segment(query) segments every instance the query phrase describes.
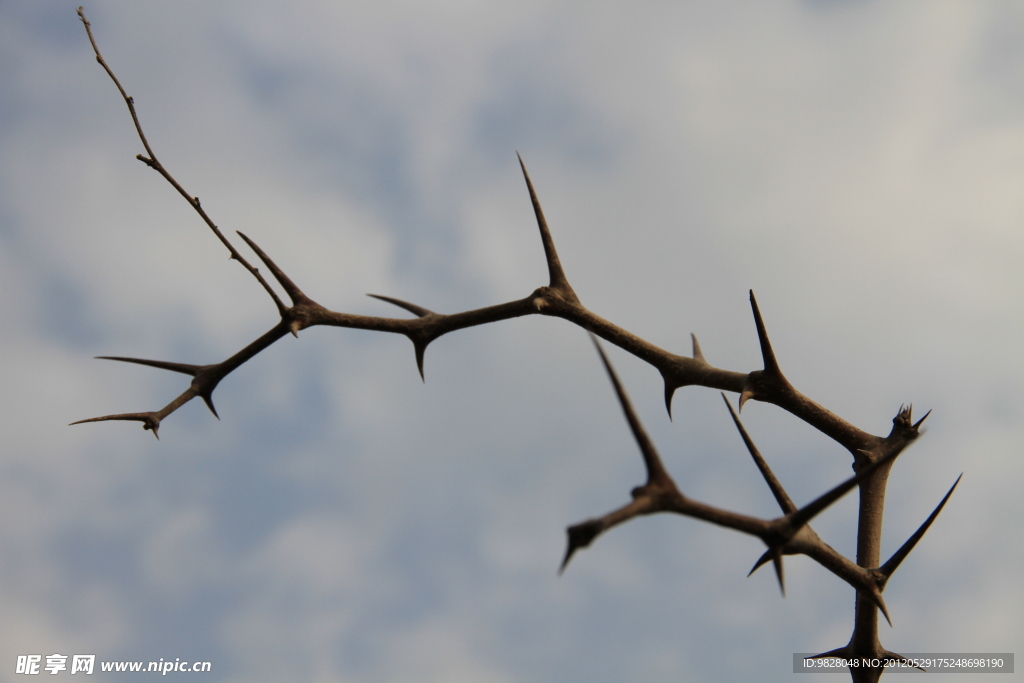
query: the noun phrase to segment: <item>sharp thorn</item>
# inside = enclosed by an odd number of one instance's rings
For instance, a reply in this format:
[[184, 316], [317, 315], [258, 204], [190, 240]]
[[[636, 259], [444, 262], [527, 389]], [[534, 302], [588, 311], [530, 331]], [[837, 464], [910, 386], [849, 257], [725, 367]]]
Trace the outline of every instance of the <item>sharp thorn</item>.
[[752, 288], [749, 292], [749, 297], [755, 321], [764, 364], [764, 370], [775, 375], [781, 376], [781, 372], [767, 334], [765, 325], [755, 297]]
[[894, 626], [893, 625], [891, 618], [883, 599], [881, 593], [874, 593], [872, 597], [875, 603], [884, 616], [890, 627]]
[[402, 308], [420, 317], [436, 314], [432, 311], [424, 308], [420, 306], [390, 297], [369, 293], [367, 296], [387, 302]]
[[250, 247], [265, 264], [288, 295], [294, 306], [308, 299], [304, 294], [294, 283], [257, 244], [240, 231], [235, 231]]
[[202, 366], [171, 362], [123, 357], [101, 356], [97, 356], [96, 359], [103, 359], [136, 364], [163, 369], [189, 375], [194, 377], [201, 370], [207, 366]]
[[693, 354], [693, 358], [702, 362], [706, 362], [697, 338], [695, 334], [691, 333]]
[[654, 446], [635, 413], [630, 401], [615, 371], [603, 350], [596, 336], [590, 333], [591, 338], [609, 377], [635, 440], [641, 452], [648, 475], [648, 483], [656, 481], [672, 481], [666, 471]]
[[421, 345], [421, 344], [414, 342], [414, 347], [417, 366], [422, 381], [425, 383], [424, 365], [424, 357], [426, 344]]
[[759, 451], [740, 420], [737, 414], [733, 409], [724, 392], [721, 392], [722, 397], [729, 411], [733, 421], [747, 449], [770, 489], [784, 514], [788, 514], [794, 512], [798, 509], [786, 492]]
[[559, 569], [560, 576], [564, 571], [575, 552], [579, 549], [588, 547], [591, 543], [604, 529], [602, 522], [598, 519], [591, 519], [581, 523], [571, 526], [566, 529], [567, 535], [567, 549], [564, 557]]
[[962, 472], [947, 493], [929, 516], [914, 533], [879, 569], [883, 576], [888, 580], [928, 530], [951, 496], [962, 477]]
[[744, 389], [741, 393], [738, 402], [738, 412], [742, 414], [743, 407], [747, 401], [753, 397], [753, 392], [748, 389]]
[[575, 549], [569, 546], [566, 551], [565, 555], [561, 564], [558, 570], [558, 574], [559, 576], [563, 575], [566, 568], [571, 558], [575, 551]]
[[577, 299], [569, 283], [562, 267], [541, 206], [533, 185], [520, 154], [517, 151], [517, 155], [525, 181], [527, 185], [541, 237], [549, 272], [549, 287], [560, 291], [571, 299]]
[[748, 578], [760, 568], [772, 559], [772, 550], [768, 549], [763, 553], [749, 572], [747, 576]]
[[216, 418], [220, 420], [219, 416], [216, 410], [212, 401], [212, 396], [209, 394], [201, 394], [201, 397], [209, 409]]
[[772, 557], [771, 557], [776, 574], [782, 596], [785, 597], [784, 579], [782, 553], [780, 548], [776, 548], [772, 550]]
[[676, 388], [670, 385], [666, 378], [664, 393], [665, 404], [670, 421], [673, 421], [672, 410], [672, 401]]

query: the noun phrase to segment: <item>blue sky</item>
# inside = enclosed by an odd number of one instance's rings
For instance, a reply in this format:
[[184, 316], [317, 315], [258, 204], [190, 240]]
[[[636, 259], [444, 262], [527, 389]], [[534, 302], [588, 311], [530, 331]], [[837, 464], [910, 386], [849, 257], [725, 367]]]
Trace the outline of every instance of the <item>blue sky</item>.
[[[371, 291], [448, 313], [520, 298], [547, 281], [542, 251], [515, 155], [525, 158], [572, 285], [590, 310], [667, 349], [687, 354], [692, 331], [712, 364], [744, 372], [761, 367], [746, 291], [754, 288], [785, 374], [804, 393], [871, 433], [885, 434], [902, 402], [932, 412], [926, 436], [901, 457], [890, 480], [882, 556], [888, 557], [919, 524], [962, 471], [965, 477], [943, 514], [885, 591], [895, 627], [882, 626], [882, 644], [897, 652], [1013, 651], [1024, 639], [1021, 543], [1024, 349], [1024, 8], [1013, 2], [809, 2], [565, 3], [107, 2], [85, 5], [103, 53], [133, 97], [155, 153], [228, 234], [243, 229], [319, 303], [342, 312], [400, 316]], [[103, 354], [207, 364], [227, 357], [276, 323], [274, 306], [166, 183], [132, 157], [142, 151], [119, 95], [93, 59], [72, 2], [0, 1], [0, 270], [4, 399], [0, 413], [0, 680], [11, 680], [17, 654], [92, 653], [102, 660], [211, 660], [210, 681], [647, 681], [790, 680], [790, 653], [843, 646], [852, 630], [853, 590], [806, 558], [788, 558], [786, 599], [767, 570], [744, 578], [762, 548], [757, 540], [681, 518], [640, 518], [603, 536], [557, 577], [566, 526], [619, 506], [643, 477], [641, 461], [586, 334], [561, 320], [526, 318], [454, 333], [430, 345], [421, 383], [408, 340], [359, 330], [313, 329], [282, 341], [226, 379], [216, 393], [219, 422], [197, 401], [165, 421], [159, 443], [132, 422], [65, 426], [92, 415], [157, 409], [186, 387], [179, 375], [94, 359]], [[608, 351], [679, 488], [697, 499], [768, 518], [777, 512], [714, 390], [680, 390], [668, 422], [657, 372], [614, 348]], [[776, 408], [751, 402], [743, 420], [795, 501], [806, 502], [849, 475], [849, 454]], [[813, 524], [827, 542], [852, 555], [857, 501], [851, 494]]]

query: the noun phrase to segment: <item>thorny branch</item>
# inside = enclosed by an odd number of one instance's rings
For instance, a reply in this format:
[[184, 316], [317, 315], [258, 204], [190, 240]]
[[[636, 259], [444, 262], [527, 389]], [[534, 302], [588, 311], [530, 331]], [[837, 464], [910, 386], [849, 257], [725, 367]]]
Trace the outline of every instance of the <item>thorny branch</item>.
[[[665, 512], [691, 517], [756, 536], [768, 546], [750, 573], [771, 560], [784, 595], [783, 556], [801, 554], [811, 558], [856, 589], [855, 625], [849, 644], [817, 656], [900, 657], [883, 648], [878, 638], [877, 611], [892, 622], [882, 597], [886, 583], [935, 520], [959, 482], [959, 478], [922, 525], [885, 564], [879, 564], [881, 527], [888, 474], [897, 457], [918, 437], [926, 415], [913, 423], [911, 406], [901, 407], [886, 437], [866, 433], [802, 394], [785, 378], [771, 344], [758, 303], [750, 290], [750, 301], [764, 368], [744, 373], [713, 367], [705, 358], [695, 335], [691, 357], [673, 354], [596, 315], [582, 304], [564, 272], [534, 187], [521, 156], [519, 161], [535, 214], [550, 280], [520, 300], [452, 314], [438, 313], [412, 303], [383, 295], [368, 295], [412, 312], [415, 318], [389, 318], [330, 311], [309, 298], [257, 244], [241, 232], [237, 233], [261, 260], [292, 302], [287, 306], [260, 273], [236, 249], [203, 209], [198, 198], [186, 191], [158, 160], [144, 133], [134, 104], [100, 52], [81, 6], [77, 10], [97, 60], [118, 89], [127, 106], [145, 153], [135, 157], [160, 174], [188, 202], [234, 258], [256, 278], [275, 304], [281, 319], [261, 336], [219, 364], [198, 365], [114, 356], [100, 358], [150, 366], [192, 376], [189, 388], [159, 410], [101, 416], [72, 422], [139, 421], [156, 436], [162, 421], [193, 398], [201, 397], [216, 417], [212, 394], [222, 379], [281, 338], [319, 324], [402, 334], [412, 341], [418, 371], [423, 379], [425, 350], [430, 343], [448, 332], [533, 314], [563, 318], [590, 333], [642, 455], [648, 480], [631, 491], [632, 501], [608, 514], [567, 527], [568, 546], [558, 573], [562, 573], [577, 550], [589, 546], [600, 534], [637, 516]], [[801, 508], [796, 506], [756, 447], [724, 393], [724, 400], [741, 438], [784, 514], [768, 521], [701, 503], [685, 496], [668, 473], [596, 337], [620, 347], [658, 370], [663, 378], [665, 404], [670, 416], [673, 393], [684, 386], [701, 386], [739, 394], [739, 411], [749, 399], [775, 404], [836, 441], [852, 454], [854, 475]], [[851, 561], [820, 539], [808, 522], [855, 486], [860, 491], [857, 562]], [[850, 671], [854, 681], [877, 681], [884, 670], [863, 668]]]

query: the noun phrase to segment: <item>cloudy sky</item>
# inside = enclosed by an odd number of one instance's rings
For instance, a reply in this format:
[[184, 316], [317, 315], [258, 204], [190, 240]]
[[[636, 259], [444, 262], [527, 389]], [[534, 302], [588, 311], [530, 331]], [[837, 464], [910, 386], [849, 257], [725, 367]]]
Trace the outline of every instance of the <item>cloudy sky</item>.
[[[965, 478], [936, 524], [885, 591], [895, 627], [881, 626], [883, 645], [904, 652], [1011, 652], [1024, 641], [1021, 519], [1024, 476], [1024, 6], [1015, 2], [876, 1], [583, 3], [107, 1], [85, 5], [101, 48], [135, 102], [155, 153], [226, 231], [249, 234], [319, 303], [338, 311], [391, 316], [405, 314], [364, 294], [379, 292], [448, 313], [520, 298], [547, 281], [542, 251], [515, 153], [524, 155], [571, 283], [589, 309], [664, 348], [686, 354], [693, 331], [713, 365], [744, 372], [761, 367], [746, 291], [754, 288], [785, 374], [801, 391], [871, 433], [886, 434], [902, 402], [932, 412], [926, 435], [900, 458], [890, 480], [882, 558], [914, 531], [962, 471]], [[638, 519], [602, 537], [557, 577], [568, 525], [620, 506], [644, 476], [638, 453], [586, 334], [560, 319], [524, 318], [451, 334], [429, 347], [423, 384], [406, 338], [320, 327], [283, 340], [224, 381], [215, 395], [221, 422], [195, 401], [165, 421], [159, 442], [135, 423], [67, 424], [91, 416], [158, 409], [188, 386], [183, 376], [92, 357], [124, 355], [206, 365], [226, 358], [276, 323], [274, 305], [165, 182], [132, 157], [142, 150], [118, 93], [94, 60], [72, 2], [0, 0], [0, 383], [0, 681], [12, 680], [18, 654], [95, 654], [98, 660], [210, 660], [209, 681], [489, 682], [791, 680], [791, 654], [841, 647], [852, 631], [854, 591], [807, 558], [788, 558], [785, 599], [769, 570], [744, 578], [763, 548], [758, 540], [675, 516]], [[658, 372], [613, 347], [609, 352], [680, 489], [697, 499], [765, 518], [778, 514], [714, 390], [680, 390], [668, 421]], [[850, 474], [845, 451], [773, 406], [748, 403], [743, 420], [795, 501], [805, 503]], [[856, 496], [851, 494], [813, 524], [837, 550], [854, 553]]]

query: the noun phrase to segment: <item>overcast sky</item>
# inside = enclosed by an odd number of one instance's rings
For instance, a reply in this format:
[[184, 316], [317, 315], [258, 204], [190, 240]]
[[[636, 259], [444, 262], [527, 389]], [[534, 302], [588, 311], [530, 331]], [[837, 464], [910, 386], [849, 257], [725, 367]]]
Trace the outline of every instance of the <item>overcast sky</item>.
[[[687, 354], [692, 331], [712, 364], [744, 373], [762, 367], [746, 291], [754, 288], [784, 372], [799, 390], [870, 433], [885, 435], [902, 403], [931, 414], [926, 435], [900, 458], [889, 481], [883, 560], [924, 520], [962, 471], [964, 479], [935, 525], [886, 588], [894, 628], [881, 624], [882, 645], [899, 652], [1019, 652], [1024, 636], [1022, 518], [1024, 506], [1024, 6], [1017, 2], [874, 1], [589, 3], [108, 1], [85, 5], [102, 52], [132, 96], [155, 153], [226, 232], [248, 234], [314, 299], [333, 310], [387, 316], [406, 314], [365, 294], [378, 292], [448, 313], [521, 298], [547, 281], [546, 266], [515, 152], [525, 158], [573, 288], [592, 311], [674, 353]], [[764, 547], [757, 539], [678, 517], [640, 518], [601, 537], [557, 577], [567, 526], [622, 505], [644, 476], [639, 454], [585, 332], [561, 320], [530, 317], [454, 333], [430, 345], [422, 383], [407, 339], [377, 332], [316, 328], [284, 339], [225, 380], [215, 393], [220, 422], [197, 400], [164, 421], [159, 442], [134, 423], [66, 424], [97, 415], [158, 409], [188, 386], [184, 376], [92, 358], [116, 354], [205, 365], [225, 359], [275, 324], [275, 306], [168, 184], [133, 157], [142, 150], [121, 97], [95, 62], [72, 2], [0, 0], [0, 430], [0, 681], [12, 680], [18, 654], [95, 654], [98, 660], [210, 660], [209, 681], [438, 682], [791, 681], [791, 654], [844, 646], [853, 628], [854, 590], [807, 558], [788, 558], [785, 599], [768, 569], [744, 578]], [[714, 390], [680, 390], [668, 421], [658, 372], [614, 347], [608, 351], [679, 488], [699, 500], [769, 519], [779, 513]], [[805, 503], [850, 475], [850, 454], [774, 406], [750, 402], [743, 413], [747, 427], [796, 503]], [[853, 556], [857, 495], [851, 494], [813, 523], [826, 542]]]

